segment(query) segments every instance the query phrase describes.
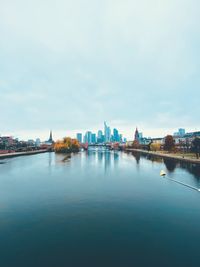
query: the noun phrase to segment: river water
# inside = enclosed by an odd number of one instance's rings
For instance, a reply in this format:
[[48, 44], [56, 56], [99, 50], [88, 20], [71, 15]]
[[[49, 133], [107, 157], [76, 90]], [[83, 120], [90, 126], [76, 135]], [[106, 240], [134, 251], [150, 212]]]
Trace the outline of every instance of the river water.
[[[149, 158], [130, 153], [96, 150], [91, 150], [69, 156], [50, 153], [0, 160], [0, 267], [11, 267], [69, 267], [84, 266], [119, 267], [162, 266], [192, 267], [200, 266], [200, 192], [176, 183], [168, 178], [177, 180], [190, 185], [196, 188], [200, 188], [200, 169], [197, 165], [178, 163], [172, 160], [163, 160], [153, 157]], [[159, 174], [162, 169], [166, 171], [166, 178], [162, 178]]]

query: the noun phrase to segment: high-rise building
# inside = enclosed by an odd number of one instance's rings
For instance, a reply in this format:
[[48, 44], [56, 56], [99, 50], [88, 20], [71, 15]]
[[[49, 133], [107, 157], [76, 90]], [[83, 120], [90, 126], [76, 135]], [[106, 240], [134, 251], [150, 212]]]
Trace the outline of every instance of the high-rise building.
[[103, 143], [103, 132], [100, 130], [99, 129], [97, 136], [97, 142], [99, 143]]
[[85, 136], [84, 140], [85, 138], [84, 143], [86, 143], [91, 144], [92, 142], [92, 132], [91, 131], [87, 131], [85, 135]]
[[105, 142], [110, 142], [111, 136], [111, 131], [110, 127], [107, 126], [106, 122], [104, 122], [104, 130]]
[[185, 134], [185, 129], [181, 128], [179, 128], [179, 134], [180, 136], [184, 136]]
[[142, 139], [143, 137], [143, 133], [141, 131], [139, 134], [139, 139]]
[[80, 142], [78, 143], [82, 143], [82, 133], [77, 133], [77, 140]]
[[185, 134], [185, 129], [181, 128], [180, 129], [179, 127], [178, 132], [176, 132], [172, 135], [177, 136], [183, 137]]
[[92, 133], [91, 140], [91, 141], [94, 145], [96, 142], [96, 134], [94, 133]]
[[35, 142], [35, 143], [38, 148], [41, 144], [41, 142], [40, 138], [37, 138]]
[[88, 143], [87, 138], [87, 132], [84, 136], [83, 141], [86, 145], [87, 141]]
[[101, 139], [103, 134], [102, 130], [98, 130], [98, 135], [96, 136], [100, 139]]
[[113, 129], [113, 141], [115, 142], [119, 142], [119, 133], [117, 129]]
[[108, 142], [110, 142], [111, 138], [111, 131], [110, 127], [108, 127], [107, 132]]
[[104, 130], [105, 142], [109, 141], [106, 139], [108, 139], [107, 128], [108, 128], [106, 122], [104, 122]]

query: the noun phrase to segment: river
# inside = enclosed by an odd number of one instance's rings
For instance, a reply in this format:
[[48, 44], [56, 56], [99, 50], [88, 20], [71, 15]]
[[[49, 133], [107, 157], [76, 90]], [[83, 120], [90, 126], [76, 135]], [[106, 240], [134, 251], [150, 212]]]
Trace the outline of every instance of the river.
[[[138, 154], [90, 149], [88, 152], [82, 152], [69, 156], [50, 153], [0, 160], [0, 266], [5, 267], [41, 267], [97, 267], [124, 267], [161, 266], [194, 267], [199, 266], [200, 220], [200, 192], [170, 180], [170, 178], [200, 189], [200, 167], [194, 164], [180, 163], [170, 160], [163, 160], [153, 157], [145, 157]], [[163, 179], [159, 174], [162, 169], [168, 174]]]

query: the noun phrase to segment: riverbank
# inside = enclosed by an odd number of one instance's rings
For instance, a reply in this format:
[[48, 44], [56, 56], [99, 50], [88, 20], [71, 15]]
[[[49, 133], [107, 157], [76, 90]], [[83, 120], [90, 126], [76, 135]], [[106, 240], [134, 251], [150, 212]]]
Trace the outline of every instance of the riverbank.
[[125, 151], [130, 152], [138, 152], [142, 154], [148, 155], [152, 155], [157, 156], [163, 158], [168, 158], [177, 160], [191, 163], [200, 164], [200, 159], [198, 159], [188, 158], [187, 156], [183, 155], [177, 155], [172, 153], [168, 154], [159, 152], [161, 151], [155, 152], [151, 151], [147, 151], [139, 149], [138, 149], [129, 148], [125, 149]]
[[49, 152], [49, 150], [44, 149], [42, 150], [31, 151], [21, 152], [16, 152], [12, 153], [0, 154], [0, 159], [10, 158], [15, 157], [21, 156], [25, 156], [37, 154]]

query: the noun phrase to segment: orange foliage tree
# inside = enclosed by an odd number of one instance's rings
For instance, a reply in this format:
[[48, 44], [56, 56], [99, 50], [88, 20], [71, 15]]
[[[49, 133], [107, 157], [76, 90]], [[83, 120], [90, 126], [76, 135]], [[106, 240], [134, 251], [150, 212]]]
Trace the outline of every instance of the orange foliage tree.
[[80, 148], [80, 145], [77, 139], [73, 139], [69, 137], [64, 137], [63, 140], [58, 140], [54, 145], [54, 149], [56, 153], [65, 153], [78, 152]]

